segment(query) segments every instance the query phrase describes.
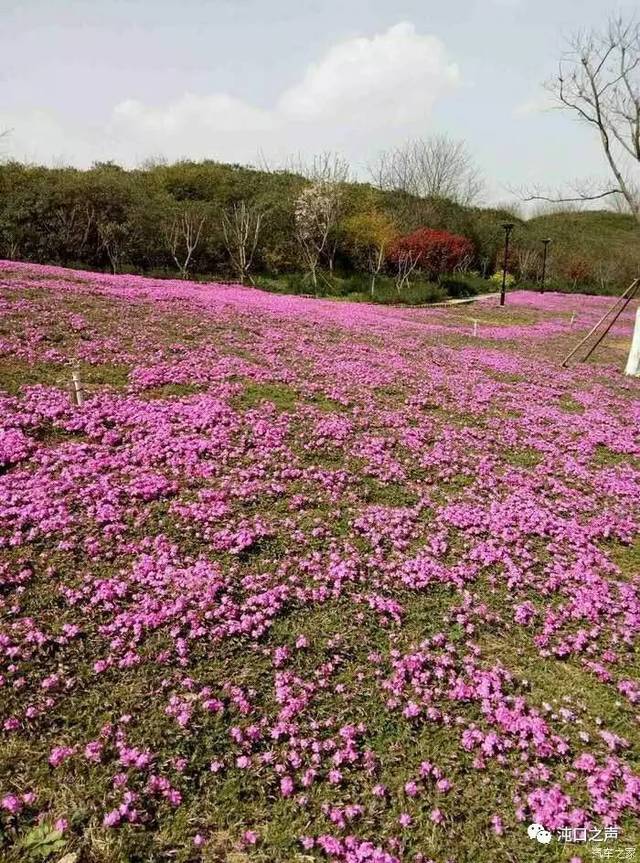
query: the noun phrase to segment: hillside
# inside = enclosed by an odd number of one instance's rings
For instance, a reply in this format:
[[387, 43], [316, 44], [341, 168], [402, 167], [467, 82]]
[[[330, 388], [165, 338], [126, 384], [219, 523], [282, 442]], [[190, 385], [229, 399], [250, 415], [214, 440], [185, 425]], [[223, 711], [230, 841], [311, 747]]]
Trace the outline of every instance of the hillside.
[[[607, 308], [605, 298], [513, 291], [504, 309], [487, 297], [473, 307], [477, 337], [467, 308], [407, 309], [270, 294], [239, 286], [90, 273], [0, 261], [0, 645], [0, 856], [7, 863], [44, 859], [101, 863], [319, 863], [574, 860], [573, 828], [608, 829], [607, 848], [632, 849], [640, 843], [640, 664], [640, 380], [622, 377], [635, 308], [629, 307], [590, 364], [561, 368], [559, 360]], [[74, 407], [67, 387], [76, 369], [86, 402]], [[532, 821], [546, 825], [536, 842], [526, 830]]]
[[[19, 260], [172, 276], [178, 271], [168, 234], [186, 213], [204, 226], [188, 267], [193, 276], [237, 279], [224, 236], [221, 217], [240, 201], [263, 216], [251, 272], [271, 289], [308, 293], [311, 285], [303, 275], [305, 255], [296, 237], [295, 206], [301, 192], [310, 182], [291, 172], [269, 172], [211, 162], [183, 162], [170, 165], [158, 164], [128, 172], [112, 164], [101, 164], [88, 171], [8, 164], [0, 165], [0, 255]], [[523, 222], [500, 210], [464, 207], [447, 200], [420, 199], [400, 192], [384, 192], [362, 183], [339, 184], [339, 209], [319, 263], [325, 274], [321, 287], [324, 293], [367, 294], [370, 277], [367, 273], [371, 242], [375, 245], [375, 223], [367, 228], [366, 218], [372, 214], [388, 223], [388, 231], [402, 235], [424, 225], [467, 237], [473, 243], [473, 256], [460, 264], [456, 278], [465, 280], [470, 291], [485, 290], [482, 279], [501, 267], [504, 234], [501, 225], [505, 220], [516, 221], [509, 270], [522, 284], [536, 285], [541, 271], [541, 239], [548, 235], [553, 241], [547, 274], [551, 285], [557, 289], [607, 293], [617, 292], [637, 275], [640, 262], [640, 230], [632, 217], [605, 212], [563, 213]], [[379, 299], [399, 300], [393, 281], [393, 267], [389, 262], [381, 271]], [[373, 231], [371, 239], [353, 230], [356, 216], [365, 216], [365, 231]], [[432, 284], [415, 296], [439, 298]], [[418, 279], [442, 280], [429, 274]]]

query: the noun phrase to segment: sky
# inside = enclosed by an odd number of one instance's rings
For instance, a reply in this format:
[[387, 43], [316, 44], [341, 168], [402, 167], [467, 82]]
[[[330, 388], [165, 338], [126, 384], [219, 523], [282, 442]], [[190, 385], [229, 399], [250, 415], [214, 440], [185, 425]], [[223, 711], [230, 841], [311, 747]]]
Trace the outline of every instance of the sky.
[[486, 201], [501, 202], [513, 198], [513, 188], [536, 185], [557, 189], [578, 179], [607, 177], [596, 136], [569, 114], [551, 107], [542, 83], [554, 75], [568, 35], [578, 29], [601, 25], [610, 12], [637, 12], [636, 2], [611, 6], [604, 0], [298, 0], [17, 0], [0, 0], [0, 129], [11, 130], [0, 141], [0, 156], [47, 164], [88, 166], [95, 160], [112, 160], [129, 167], [149, 159], [208, 158], [229, 162], [282, 164], [287, 157], [333, 151], [348, 159], [357, 175], [366, 180], [368, 167], [382, 150], [439, 132], [465, 140], [487, 181]]

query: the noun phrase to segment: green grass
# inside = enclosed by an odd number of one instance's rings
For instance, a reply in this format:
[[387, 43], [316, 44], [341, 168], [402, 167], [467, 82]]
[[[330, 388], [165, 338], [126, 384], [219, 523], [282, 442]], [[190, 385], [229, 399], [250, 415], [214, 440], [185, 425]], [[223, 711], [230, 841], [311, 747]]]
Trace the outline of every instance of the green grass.
[[204, 387], [197, 384], [181, 384], [172, 383], [148, 389], [144, 391], [144, 397], [150, 400], [187, 397], [203, 391]]
[[504, 453], [504, 460], [509, 464], [517, 467], [530, 468], [534, 467], [540, 463], [543, 457], [542, 453], [530, 447], [524, 447], [526, 448], [510, 449]]
[[291, 411], [297, 404], [299, 397], [295, 390], [285, 384], [270, 382], [259, 382], [250, 380], [243, 383], [243, 391], [234, 399], [234, 405], [239, 411], [253, 408], [265, 401], [274, 404], [280, 411]]
[[[71, 371], [69, 367], [61, 364], [39, 362], [32, 364], [16, 359], [0, 358], [0, 388], [12, 395], [17, 395], [23, 387], [42, 385], [63, 388], [70, 385]], [[107, 386], [122, 388], [127, 385], [129, 369], [125, 366], [113, 364], [92, 365], [83, 363], [78, 366], [82, 383], [86, 386], [88, 395], [92, 387]]]

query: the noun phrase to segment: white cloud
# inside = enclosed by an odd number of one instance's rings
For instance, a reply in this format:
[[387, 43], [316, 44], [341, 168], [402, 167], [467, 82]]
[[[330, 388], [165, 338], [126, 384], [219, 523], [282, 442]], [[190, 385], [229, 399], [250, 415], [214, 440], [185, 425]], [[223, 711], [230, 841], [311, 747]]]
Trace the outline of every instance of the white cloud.
[[[60, 155], [77, 164], [86, 164], [95, 158], [113, 158], [127, 165], [153, 154], [169, 157], [213, 158], [238, 162], [255, 160], [258, 150], [275, 159], [289, 153], [312, 153], [324, 149], [340, 149], [353, 158], [372, 156], [383, 144], [427, 131], [435, 103], [458, 87], [460, 75], [457, 65], [450, 60], [444, 45], [436, 36], [418, 33], [411, 23], [401, 22], [378, 35], [350, 38], [331, 47], [318, 61], [310, 64], [298, 82], [281, 93], [271, 108], [261, 108], [223, 92], [206, 95], [187, 93], [171, 103], [151, 105], [127, 98], [119, 102], [101, 128], [73, 130], [62, 119], [48, 115], [46, 125], [30, 119], [22, 128], [11, 149], [15, 154], [48, 161]], [[18, 128], [20, 118], [0, 117], [0, 124]]]
[[260, 130], [269, 130], [273, 125], [273, 118], [269, 112], [258, 109], [226, 94], [215, 94], [203, 97], [188, 93], [179, 100], [166, 106], [156, 108], [147, 106], [135, 100], [126, 100], [115, 106], [113, 113], [113, 126], [124, 129], [129, 128], [155, 136], [159, 134], [171, 136], [190, 132], [196, 126], [216, 132], [254, 132]]
[[320, 62], [310, 66], [300, 82], [282, 94], [277, 108], [285, 116], [328, 120], [332, 118], [368, 121], [376, 117], [385, 123], [400, 124], [428, 117], [435, 100], [459, 83], [459, 72], [456, 65], [448, 61], [443, 43], [434, 36], [417, 34], [412, 23], [402, 22], [390, 28], [386, 33], [369, 38], [361, 37], [350, 39], [331, 48]]

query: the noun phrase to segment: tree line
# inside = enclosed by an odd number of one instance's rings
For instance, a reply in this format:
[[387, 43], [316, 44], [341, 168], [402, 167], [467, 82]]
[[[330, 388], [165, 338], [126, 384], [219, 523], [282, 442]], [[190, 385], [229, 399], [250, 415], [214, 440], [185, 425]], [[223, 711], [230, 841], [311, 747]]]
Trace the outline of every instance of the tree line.
[[[214, 162], [149, 163], [128, 171], [113, 163], [97, 163], [86, 171], [70, 167], [49, 168], [12, 162], [0, 165], [0, 255], [7, 258], [123, 272], [212, 277], [250, 283], [261, 277], [276, 279], [298, 273], [300, 289], [310, 293], [331, 293], [340, 279], [357, 273], [375, 299], [378, 284], [392, 282], [399, 297], [414, 279], [434, 282], [456, 275], [457, 281], [487, 279], [500, 268], [504, 220], [518, 223], [508, 269], [517, 281], [535, 283], [540, 275], [542, 229], [505, 208], [484, 208], [475, 204], [482, 182], [463, 143], [441, 137], [414, 142], [382, 155], [371, 170], [372, 182], [353, 182], [348, 165], [334, 154], [322, 154], [306, 165], [301, 160], [276, 168], [264, 164], [260, 169]], [[607, 274], [603, 264], [588, 259], [588, 245], [578, 252], [563, 228], [564, 239], [556, 245], [549, 272], [564, 285], [573, 289], [624, 280], [626, 263], [612, 257]]]

